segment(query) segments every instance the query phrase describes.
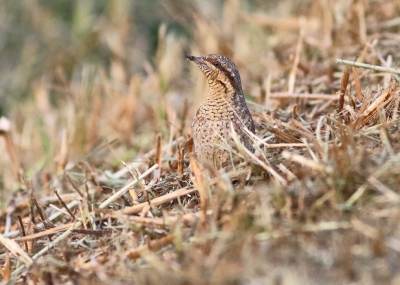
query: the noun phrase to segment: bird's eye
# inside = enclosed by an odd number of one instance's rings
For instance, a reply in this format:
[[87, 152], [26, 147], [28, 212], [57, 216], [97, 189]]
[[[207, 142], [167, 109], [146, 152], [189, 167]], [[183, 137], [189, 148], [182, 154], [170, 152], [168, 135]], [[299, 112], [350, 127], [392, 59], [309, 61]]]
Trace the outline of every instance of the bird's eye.
[[217, 67], [221, 66], [220, 65], [220, 63], [221, 62], [218, 61], [214, 62], [214, 66]]

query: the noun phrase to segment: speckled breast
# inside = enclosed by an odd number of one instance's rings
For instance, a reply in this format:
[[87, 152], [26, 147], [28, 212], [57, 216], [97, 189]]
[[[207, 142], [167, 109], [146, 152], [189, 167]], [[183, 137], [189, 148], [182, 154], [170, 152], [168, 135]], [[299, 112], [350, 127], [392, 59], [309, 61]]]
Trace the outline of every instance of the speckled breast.
[[231, 124], [241, 140], [247, 148], [251, 149], [251, 142], [243, 130], [243, 125], [249, 125], [248, 128], [253, 132], [253, 123], [250, 114], [246, 114], [247, 116], [243, 117], [233, 111], [233, 109], [228, 106], [226, 108], [207, 104], [203, 104], [197, 112], [192, 124], [193, 137], [194, 143], [194, 150], [198, 160], [202, 163], [210, 164], [218, 168], [225, 166], [230, 160], [231, 156], [229, 150], [233, 147], [234, 149], [236, 145], [231, 135]]

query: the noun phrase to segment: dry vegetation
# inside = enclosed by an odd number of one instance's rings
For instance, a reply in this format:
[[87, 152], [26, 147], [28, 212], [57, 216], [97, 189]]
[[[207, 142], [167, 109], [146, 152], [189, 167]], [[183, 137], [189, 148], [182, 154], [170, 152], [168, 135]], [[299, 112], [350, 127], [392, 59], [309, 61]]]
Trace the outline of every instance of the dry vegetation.
[[[400, 66], [400, 5], [398, 1], [295, 0], [269, 1], [150, 1], [142, 6], [124, 1], [32, 1], [12, 5], [0, 0], [0, 32], [6, 40], [1, 48], [0, 111], [4, 116], [0, 122], [0, 156], [1, 222], [0, 273], [5, 284], [109, 284], [400, 284], [400, 146], [399, 117], [400, 87], [396, 73], [388, 69]], [[227, 172], [214, 172], [212, 179], [191, 159], [186, 140], [193, 114], [207, 90], [206, 81], [196, 66], [185, 61], [185, 54], [203, 55], [209, 53], [220, 53], [232, 58], [240, 70], [249, 107], [257, 126], [254, 155], [242, 149], [232, 155], [243, 157], [244, 163]], [[335, 63], [337, 58], [351, 60], [386, 68], [383, 72]]]

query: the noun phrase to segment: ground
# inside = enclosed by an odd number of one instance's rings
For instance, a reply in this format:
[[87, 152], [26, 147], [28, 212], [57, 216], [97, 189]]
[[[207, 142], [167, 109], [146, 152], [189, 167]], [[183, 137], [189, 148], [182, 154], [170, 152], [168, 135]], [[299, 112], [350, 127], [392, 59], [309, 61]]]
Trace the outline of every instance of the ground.
[[[0, 220], [1, 238], [0, 257], [2, 284], [158, 284], [323, 284], [400, 284], [400, 163], [399, 102], [400, 26], [398, 1], [296, 1], [292, 0], [272, 1], [152, 1], [142, 4], [116, 1], [26, 1], [13, 5], [4, 0], [0, 8], [0, 31], [2, 38], [0, 64], [0, 154]], [[222, 54], [232, 59], [239, 69], [247, 102], [256, 125], [255, 153], [247, 152], [240, 146], [230, 151], [243, 162], [217, 172], [195, 163], [187, 140], [193, 115], [205, 96], [208, 88], [204, 76], [196, 66], [186, 61], [185, 54], [202, 55], [209, 53]]]

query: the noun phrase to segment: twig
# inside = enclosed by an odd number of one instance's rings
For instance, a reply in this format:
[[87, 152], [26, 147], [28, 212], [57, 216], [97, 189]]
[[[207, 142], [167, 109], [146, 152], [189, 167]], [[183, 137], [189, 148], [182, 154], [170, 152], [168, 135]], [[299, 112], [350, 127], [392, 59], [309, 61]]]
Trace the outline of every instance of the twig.
[[159, 239], [150, 241], [145, 245], [141, 246], [126, 253], [126, 256], [131, 259], [134, 259], [139, 257], [145, 252], [149, 250], [156, 250], [160, 249], [164, 246], [172, 243], [174, 239], [174, 235], [169, 235]]
[[193, 144], [194, 144], [192, 136], [189, 133], [187, 136], [186, 142], [187, 141], [188, 152], [190, 153], [193, 152]]
[[179, 150], [178, 157], [178, 175], [182, 176], [183, 175], [184, 161], [184, 148], [182, 148]]
[[354, 79], [358, 99], [362, 100], [363, 98], [361, 90], [360, 79], [359, 81], [358, 71], [356, 67], [354, 66], [352, 66], [352, 71]]
[[[232, 136], [236, 143], [236, 145], [250, 157], [260, 165], [266, 172], [271, 174], [281, 185], [287, 185], [287, 181], [282, 177], [269, 165], [268, 165], [257, 157], [252, 152], [242, 145], [233, 129], [233, 125], [231, 123], [231, 131], [233, 135]], [[252, 136], [251, 132], [245, 129], [248, 135]]]
[[111, 203], [113, 202], [123, 195], [133, 186], [140, 180], [144, 178], [152, 172], [157, 168], [158, 168], [158, 164], [154, 164], [154, 165], [136, 179], [126, 185], [121, 189], [108, 198], [108, 199], [99, 205], [99, 209], [103, 209]]
[[[49, 244], [40, 251], [33, 256], [32, 259], [34, 260], [46, 253], [49, 249], [53, 247], [61, 241], [67, 237], [71, 234], [73, 230], [81, 226], [82, 224], [82, 222], [80, 221], [75, 224], [69, 229], [65, 232], [59, 236], [53, 241]], [[25, 267], [26, 266], [22, 265], [13, 272], [12, 275], [13, 277], [17, 277], [24, 269]]]
[[299, 39], [296, 47], [295, 56], [293, 63], [293, 65], [289, 76], [288, 85], [288, 91], [289, 93], [293, 93], [295, 84], [296, 77], [296, 73], [297, 71], [300, 59], [300, 55], [302, 48], [303, 43], [304, 31], [305, 30], [301, 29]]
[[61, 198], [56, 190], [54, 190], [54, 192], [62, 205], [66, 210], [68, 213], [72, 218], [74, 220], [76, 219], [75, 215], [72, 213], [65, 203]]
[[349, 79], [350, 72], [350, 68], [346, 68], [343, 74], [341, 82], [340, 91], [340, 95], [339, 104], [337, 112], [339, 113], [343, 110], [344, 100], [344, 95], [345, 95]]
[[202, 173], [196, 160], [194, 152], [190, 152], [189, 155], [191, 168], [194, 175], [195, 180], [198, 191], [200, 195], [200, 202], [203, 215], [202, 217], [205, 219], [210, 197], [209, 198], [208, 192], [203, 182], [203, 180]]
[[73, 227], [74, 223], [70, 223], [68, 224], [62, 225], [48, 230], [42, 231], [38, 233], [33, 234], [13, 239], [14, 241], [18, 241], [18, 242], [31, 240], [39, 238], [44, 236], [56, 234], [56, 233], [69, 229], [72, 225]]
[[[53, 213], [48, 219], [48, 221], [53, 221], [59, 217], [60, 215], [65, 214], [64, 212], [60, 211]], [[67, 205], [69, 209], [71, 209], [79, 205], [79, 201], [78, 200], [74, 200]], [[11, 237], [15, 236], [19, 234], [19, 233], [18, 229], [17, 231], [12, 231], [6, 234], [3, 235], [6, 237]], [[43, 227], [44, 225], [44, 223], [39, 223], [34, 226], [38, 227]]]
[[355, 66], [357, 67], [369, 69], [379, 71], [388, 72], [396, 74], [400, 74], [400, 70], [398, 69], [385, 67], [367, 64], [358, 62], [340, 59], [336, 59], [336, 63], [341, 63], [347, 65]]
[[312, 160], [306, 158], [300, 155], [296, 154], [290, 153], [287, 151], [283, 151], [282, 153], [282, 157], [286, 159], [297, 163], [308, 167], [315, 170], [319, 171], [323, 171], [328, 173], [332, 173], [334, 171], [329, 166], [325, 166], [319, 163]]
[[20, 247], [18, 243], [11, 239], [7, 238], [0, 234], [0, 242], [11, 252], [17, 257], [20, 262], [24, 264], [24, 266], [29, 267], [33, 262], [33, 261], [27, 253]]
[[[18, 217], [19, 225], [20, 223], [21, 232], [22, 236], [26, 236], [25, 229], [20, 215], [16, 216]], [[28, 245], [25, 241], [24, 246], [25, 244], [25, 250], [28, 250]]]
[[295, 144], [300, 144], [302, 143], [301, 140], [300, 140], [285, 132], [275, 128], [271, 126], [267, 126], [264, 128], [268, 130], [268, 132], [272, 133], [280, 139], [288, 143]]
[[105, 219], [109, 217], [116, 219], [121, 219], [123, 220], [145, 225], [156, 225], [161, 226], [170, 225], [174, 225], [179, 221], [183, 221], [183, 223], [190, 224], [196, 223], [200, 218], [200, 212], [195, 212], [197, 213], [192, 213], [186, 214], [182, 216], [166, 216], [166, 215], [162, 218], [150, 218], [140, 217], [118, 213], [113, 213], [107, 214], [102, 218]]
[[9, 281], [9, 280], [11, 276], [11, 260], [8, 252], [5, 253], [6, 260], [4, 266], [4, 271], [0, 265], [0, 274], [5, 282]]
[[[46, 253], [51, 248], [70, 235], [73, 231], [81, 226], [83, 222], [79, 221], [76, 223], [66, 231], [62, 234], [59, 236], [46, 247], [44, 248], [33, 256], [32, 259], [34, 260]], [[99, 206], [100, 209], [104, 208], [117, 199], [127, 191], [131, 187], [137, 182], [137, 178], [135, 181], [133, 181], [127, 185], [110, 197]], [[149, 169], [139, 177], [139, 179], [143, 179], [144, 178], [148, 175], [155, 169], [159, 166], [156, 164]], [[16, 269], [12, 274], [13, 277], [16, 277], [24, 270], [25, 266], [23, 265]]]
[[379, 98], [377, 99], [370, 105], [368, 107], [363, 113], [362, 115], [363, 117], [367, 117], [378, 109], [378, 106], [382, 108], [382, 109], [386, 107], [390, 102], [393, 98], [395, 94], [393, 94], [396, 90], [399, 87], [395, 84], [393, 84], [393, 85], [387, 88], [384, 92], [380, 94]]
[[339, 95], [333, 94], [320, 94], [300, 93], [287, 93], [275, 92], [277, 93], [272, 93], [268, 96], [271, 98], [277, 99], [284, 98], [304, 99], [312, 99], [331, 100], [337, 100], [339, 99]]
[[35, 205], [40, 216], [42, 221], [44, 221], [42, 222], [46, 221], [46, 217], [44, 212], [42, 208], [38, 203], [35, 197], [32, 197], [31, 199], [34, 204]]
[[[186, 195], [194, 192], [198, 189], [194, 188], [185, 187], [185, 188], [180, 189], [168, 194], [158, 197], [154, 199], [150, 200], [152, 206], [158, 206], [175, 199], [181, 196], [185, 196]], [[149, 205], [148, 201], [141, 203], [133, 206], [124, 208], [122, 212], [125, 214], [132, 214], [140, 212], [144, 207]], [[121, 211], [119, 211], [114, 212], [117, 213]]]
[[76, 192], [83, 198], [84, 198], [84, 195], [83, 194], [72, 179], [68, 173], [65, 173], [65, 177], [66, 177], [68, 181]]
[[156, 144], [156, 162], [158, 165], [157, 170], [161, 171], [162, 153], [162, 135], [160, 134], [157, 135]]

